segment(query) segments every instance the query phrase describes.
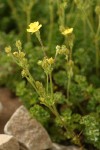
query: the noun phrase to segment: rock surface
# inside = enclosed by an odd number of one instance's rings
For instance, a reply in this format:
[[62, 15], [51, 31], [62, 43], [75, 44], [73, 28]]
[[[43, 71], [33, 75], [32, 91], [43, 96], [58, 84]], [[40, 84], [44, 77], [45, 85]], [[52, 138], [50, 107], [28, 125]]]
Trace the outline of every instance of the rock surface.
[[28, 148], [26, 146], [21, 143], [19, 143], [20, 146], [20, 150], [28, 150]]
[[4, 127], [7, 122], [11, 116], [15, 111], [18, 107], [22, 105], [21, 100], [20, 102], [19, 98], [18, 98], [13, 94], [15, 93], [13, 93], [9, 90], [6, 88], [0, 88], [0, 101], [2, 104], [3, 108], [1, 112], [0, 113], [0, 134], [3, 134], [4, 132]]
[[41, 124], [35, 119], [31, 118], [29, 113], [25, 107], [23, 106], [21, 106], [21, 108], [20, 106], [12, 116], [5, 126], [4, 131], [5, 133], [9, 135], [13, 135], [18, 141], [24, 145], [30, 150], [39, 150], [48, 149], [52, 147], [52, 143], [50, 138], [48, 134]]
[[74, 146], [64, 146], [59, 144], [53, 143], [53, 145], [51, 149], [49, 150], [81, 150], [81, 148]]
[[19, 145], [16, 139], [12, 136], [1, 134], [0, 135], [0, 150], [20, 150]]

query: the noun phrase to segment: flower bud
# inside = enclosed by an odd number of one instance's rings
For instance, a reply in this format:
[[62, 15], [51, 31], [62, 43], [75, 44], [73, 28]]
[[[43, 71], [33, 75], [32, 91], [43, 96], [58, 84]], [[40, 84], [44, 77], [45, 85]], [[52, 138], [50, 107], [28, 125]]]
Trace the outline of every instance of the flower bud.
[[11, 51], [11, 47], [9, 46], [7, 47], [5, 47], [5, 51], [6, 53], [10, 53]]
[[26, 77], [27, 75], [27, 70], [23, 69], [21, 73], [22, 77]]
[[54, 59], [52, 57], [47, 60], [50, 65], [54, 63]]
[[23, 52], [19, 52], [19, 56], [20, 58], [24, 58], [25, 57], [25, 53]]
[[22, 44], [20, 40], [19, 40], [17, 41], [16, 42], [16, 46], [18, 49], [19, 50], [23, 49], [22, 48]]
[[19, 57], [19, 53], [17, 52], [13, 52], [13, 55], [18, 58]]
[[60, 46], [58, 44], [56, 47], [56, 50], [60, 50]]
[[40, 59], [37, 64], [41, 66], [42, 65], [42, 61]]

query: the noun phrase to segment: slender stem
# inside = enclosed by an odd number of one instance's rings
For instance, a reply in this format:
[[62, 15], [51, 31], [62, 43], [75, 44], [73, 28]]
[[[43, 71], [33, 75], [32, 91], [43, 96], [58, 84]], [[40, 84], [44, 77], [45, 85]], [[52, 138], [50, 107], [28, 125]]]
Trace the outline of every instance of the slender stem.
[[30, 77], [28, 77], [26, 76], [27, 81], [29, 82], [36, 91], [39, 96], [41, 97], [41, 96], [34, 83], [31, 81]]
[[100, 14], [99, 17], [99, 21], [97, 30], [96, 35], [98, 37], [100, 30]]
[[[83, 29], [84, 33], [83, 33], [84, 35], [84, 39], [86, 39], [86, 30], [87, 32], [86, 28], [86, 24], [85, 17], [83, 19]], [[84, 44], [86, 47], [86, 40], [84, 40]]]
[[46, 54], [44, 48], [43, 42], [42, 41], [40, 37], [39, 41], [41, 45], [43, 53], [44, 53], [44, 56], [46, 56]]
[[59, 18], [59, 24], [64, 27], [65, 23], [65, 10], [63, 6], [62, 7], [62, 3], [61, 0], [60, 1], [58, 0], [57, 1], [58, 12]]
[[[27, 26], [30, 24], [31, 20], [31, 10], [27, 8], [26, 14], [27, 22]], [[29, 33], [27, 31], [27, 41], [29, 42], [31, 39], [31, 37]]]
[[[66, 126], [64, 122], [61, 118], [60, 115], [57, 110], [55, 104], [50, 107], [49, 105], [50, 110], [52, 111], [55, 116], [59, 118], [63, 126], [66, 130], [67, 132], [67, 130]], [[52, 73], [49, 74], [50, 80], [50, 84], [51, 94], [51, 98], [53, 101], [53, 88], [52, 77]], [[48, 80], [48, 78], [46, 79]], [[49, 81], [47, 81], [47, 82], [48, 82]], [[48, 86], [47, 87], [48, 89]]]
[[62, 6], [61, 11], [62, 9], [62, 17], [61, 15], [62, 20], [62, 24], [61, 25], [65, 26], [65, 10]]
[[71, 2], [71, 7], [69, 11], [69, 14], [73, 13], [74, 5], [74, 1]]
[[97, 31], [95, 37], [95, 41], [96, 55], [96, 63], [95, 61], [96, 65], [96, 74], [99, 75], [99, 56], [100, 58], [99, 49], [99, 45], [98, 41], [100, 29], [100, 14], [99, 16], [99, 21]]
[[[58, 118], [59, 118], [60, 121], [62, 125], [68, 134], [69, 133], [70, 133], [70, 130], [69, 132], [67, 127], [67, 126], [65, 122], [61, 117], [57, 110], [55, 105], [51, 106], [50, 106], [46, 103], [42, 103], [47, 107], [48, 107], [53, 114]], [[77, 139], [79, 143], [78, 142], [79, 146], [81, 146], [80, 139], [79, 140], [79, 135], [77, 136], [74, 131], [72, 132], [71, 132], [73, 140], [75, 138], [76, 139], [77, 137]]]
[[42, 50], [45, 57], [46, 55], [46, 53], [45, 52], [43, 43], [41, 39], [40, 32], [38, 30], [36, 33], [36, 36], [38, 39], [42, 48]]
[[78, 21], [78, 17], [79, 19], [78, 14], [76, 14], [76, 16], [72, 26], [74, 28]]
[[29, 71], [28, 74], [28, 75], [30, 79], [31, 79], [35, 86], [35, 81], [31, 74], [30, 73]]
[[47, 83], [46, 90], [48, 96], [48, 82], [49, 78], [48, 80], [48, 74], [46, 74], [47, 79]]
[[[54, 105], [52, 106], [54, 111], [53, 111], [56, 117], [58, 117], [62, 124], [62, 125], [66, 131], [67, 133], [71, 131], [68, 131], [68, 130], [67, 126], [65, 122], [61, 117], [57, 110], [55, 105]], [[79, 139], [78, 140], [80, 146], [81, 145], [80, 141], [79, 136], [76, 135], [74, 131], [72, 132], [71, 132], [73, 140], [75, 138]]]
[[12, 11], [14, 19], [16, 20], [20, 33], [22, 30], [22, 26], [19, 20], [20, 16], [18, 15], [16, 7], [14, 5], [14, 1], [10, 0], [7, 0], [8, 4], [10, 7]]
[[53, 31], [54, 19], [53, 7], [53, 3], [52, 0], [50, 0], [50, 4], [48, 5], [50, 5], [49, 10], [50, 8], [50, 26], [49, 29], [50, 27], [49, 33], [49, 37], [48, 35], [49, 41], [49, 49], [51, 47], [51, 43]]
[[65, 123], [60, 116], [60, 115], [57, 110], [55, 104], [51, 106], [50, 106], [46, 103], [44, 103], [45, 107], [46, 105], [56, 117], [59, 118], [60, 122], [61, 120], [62, 125], [65, 129], [67, 132], [67, 128], [65, 124]]
[[66, 131], [67, 133], [67, 128], [65, 124], [65, 123], [60, 116], [60, 115], [57, 110], [55, 105], [53, 105], [54, 113], [55, 111], [55, 116], [58, 117], [61, 122], [63, 127], [64, 127]]
[[98, 39], [96, 39], [95, 42], [96, 54], [96, 74], [99, 75], [99, 46]]
[[[34, 78], [32, 77], [29, 71], [27, 71], [28, 73], [26, 77], [27, 80], [32, 86], [36, 91], [39, 96], [41, 96], [36, 86]], [[26, 68], [22, 68], [25, 69], [26, 71]]]
[[71, 79], [69, 75], [68, 79], [67, 88], [67, 98], [69, 102], [69, 97], [70, 87]]
[[52, 77], [52, 73], [49, 74], [50, 80], [50, 84], [51, 94], [51, 98], [53, 101], [53, 88]]
[[86, 19], [88, 25], [90, 29], [93, 34], [94, 36], [95, 34], [95, 33], [92, 25], [89, 19], [86, 14], [86, 12], [82, 9], [83, 12]]
[[95, 60], [96, 66], [96, 73], [98, 76], [99, 72], [99, 50], [98, 37], [100, 29], [100, 15], [99, 17], [99, 21], [98, 28], [96, 34], [95, 33], [92, 25], [91, 24], [91, 23], [87, 16], [85, 11], [83, 9], [83, 12], [84, 14], [89, 27], [94, 36], [96, 37], [95, 41], [96, 55], [95, 53], [96, 57], [96, 62]]
[[[71, 71], [72, 67], [73, 66], [68, 66], [71, 68], [68, 68], [68, 73], [69, 71], [68, 77], [67, 90], [67, 98], [69, 101], [69, 95], [71, 82], [71, 77], [70, 73], [72, 70]], [[72, 59], [72, 47], [70, 45], [70, 48], [69, 61], [73, 60]]]
[[93, 34], [94, 36], [95, 33], [91, 24], [87, 16], [86, 19], [89, 27], [91, 30], [91, 31]]

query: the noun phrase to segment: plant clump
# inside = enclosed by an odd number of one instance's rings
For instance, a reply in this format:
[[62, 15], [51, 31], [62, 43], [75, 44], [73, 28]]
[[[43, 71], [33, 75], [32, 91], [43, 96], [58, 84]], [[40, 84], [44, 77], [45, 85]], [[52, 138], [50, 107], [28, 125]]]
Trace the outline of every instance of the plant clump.
[[29, 111], [32, 117], [36, 117], [45, 127], [49, 133], [53, 141], [66, 144], [76, 144], [85, 149], [93, 150], [91, 149], [100, 150], [100, 86], [100, 9], [99, 11], [100, 4], [99, 0], [54, 0], [47, 0], [41, 1], [36, 0], [32, 1], [32, 0], [15, 1], [9, 0], [5, 1], [1, 0], [0, 9], [0, 15], [3, 16], [0, 22], [0, 45], [1, 49], [5, 49], [7, 55], [5, 55], [3, 50], [0, 51], [0, 85], [8, 87], [19, 96], [23, 103]]

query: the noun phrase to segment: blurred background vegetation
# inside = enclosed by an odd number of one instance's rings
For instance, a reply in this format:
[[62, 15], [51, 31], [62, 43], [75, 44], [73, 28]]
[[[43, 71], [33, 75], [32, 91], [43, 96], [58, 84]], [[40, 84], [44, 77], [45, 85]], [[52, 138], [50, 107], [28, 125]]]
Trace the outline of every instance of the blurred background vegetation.
[[[48, 113], [41, 109], [39, 103], [37, 95], [26, 81], [27, 80], [21, 78], [20, 72], [20, 68], [5, 54], [4, 50], [5, 46], [11, 45], [14, 51], [16, 49], [15, 45], [15, 41], [21, 39], [23, 46], [23, 50], [26, 54], [29, 61], [31, 74], [34, 74], [34, 79], [44, 82], [45, 76], [42, 71], [37, 64], [37, 61], [43, 57], [43, 52], [42, 54], [41, 48], [35, 36], [30, 34], [26, 32], [27, 27], [31, 22], [38, 21], [44, 26], [41, 29], [41, 36], [47, 55], [53, 57], [56, 51], [56, 45], [60, 45], [67, 44], [66, 39], [61, 35], [60, 30], [60, 26], [69, 27], [73, 27], [74, 31], [74, 41], [73, 52], [72, 56], [74, 61], [74, 75], [70, 89], [70, 102], [67, 102], [66, 106], [59, 106], [66, 101], [66, 94], [65, 96], [67, 82], [66, 73], [66, 65], [64, 61], [63, 57], [59, 57], [54, 70], [53, 74], [54, 90], [59, 92], [62, 96], [58, 104], [58, 108], [63, 109], [69, 107], [68, 111], [65, 116], [69, 115], [69, 127], [70, 124], [74, 125], [73, 129], [81, 131], [83, 127], [84, 133], [81, 138], [86, 137], [86, 140], [83, 140], [83, 143], [89, 143], [93, 146], [99, 150], [100, 148], [100, 88], [100, 0], [35, 0], [0, 0], [0, 60], [0, 87], [4, 86], [10, 89], [14, 92], [19, 96], [25, 105], [30, 111], [32, 115], [36, 115], [40, 121], [45, 125], [51, 135], [53, 140], [58, 141], [64, 141], [62, 133], [58, 127], [58, 135], [52, 132], [57, 127], [56, 123], [50, 120]], [[82, 118], [80, 122], [81, 128], [78, 123], [80, 119], [77, 119], [76, 124], [72, 122], [72, 119], [79, 118], [73, 115], [72, 116], [73, 112], [76, 116], [77, 112]], [[48, 129], [49, 123], [53, 124], [53, 128]], [[36, 110], [39, 112], [36, 114]], [[88, 132], [92, 130], [92, 133]], [[41, 113], [42, 115], [42, 120], [41, 117]], [[90, 123], [94, 122], [94, 124]], [[77, 123], [77, 127], [75, 126]]]

